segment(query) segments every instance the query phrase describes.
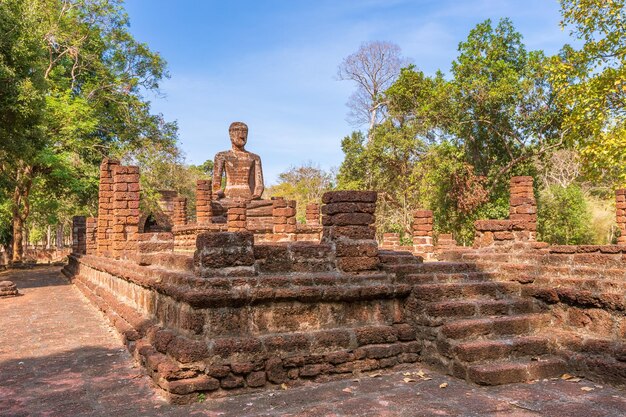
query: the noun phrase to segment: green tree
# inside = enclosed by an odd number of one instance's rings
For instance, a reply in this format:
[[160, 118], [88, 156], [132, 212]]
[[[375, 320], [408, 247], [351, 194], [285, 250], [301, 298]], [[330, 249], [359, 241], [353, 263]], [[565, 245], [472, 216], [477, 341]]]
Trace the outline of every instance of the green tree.
[[306, 205], [309, 203], [320, 203], [322, 194], [333, 189], [334, 183], [332, 175], [309, 162], [301, 166], [293, 167], [279, 175], [279, 183], [270, 187], [265, 191], [271, 196], [275, 196], [284, 197], [288, 199], [295, 200], [297, 205], [297, 220], [302, 223], [306, 221]]
[[571, 184], [566, 187], [552, 186], [542, 192], [538, 202], [538, 236], [540, 240], [553, 244], [572, 245], [593, 243], [592, 218], [583, 193], [579, 185]]
[[21, 261], [24, 225], [31, 212], [33, 187], [41, 186], [49, 199], [78, 195], [77, 202], [95, 201], [95, 168], [104, 154], [131, 159], [141, 150], [156, 144], [175, 151], [176, 125], [165, 122], [161, 116], [151, 114], [149, 103], [142, 95], [147, 90], [158, 91], [158, 81], [165, 75], [165, 64], [159, 55], [150, 51], [146, 45], [136, 42], [128, 32], [128, 21], [119, 0], [5, 0], [0, 5], [0, 75], [2, 89], [0, 93], [0, 168], [6, 180], [2, 185], [11, 195], [13, 247], [13, 261]]
[[560, 54], [551, 59], [551, 80], [559, 93], [557, 97], [562, 107], [569, 110], [564, 121], [564, 128], [571, 142], [576, 144], [580, 152], [586, 177], [591, 180], [622, 186], [626, 184], [626, 10], [624, 0], [561, 0], [562, 26], [569, 28], [571, 36], [583, 42], [579, 49], [566, 44]]

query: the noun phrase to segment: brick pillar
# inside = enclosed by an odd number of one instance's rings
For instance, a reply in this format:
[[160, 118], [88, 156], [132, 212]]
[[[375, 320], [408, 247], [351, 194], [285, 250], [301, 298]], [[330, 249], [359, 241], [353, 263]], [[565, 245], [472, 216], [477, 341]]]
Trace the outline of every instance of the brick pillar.
[[318, 203], [309, 203], [306, 207], [306, 224], [310, 226], [320, 226], [320, 207]]
[[86, 220], [85, 216], [74, 216], [72, 219], [72, 253], [79, 255], [83, 255], [86, 254]]
[[213, 216], [211, 203], [212, 197], [212, 180], [197, 180], [196, 193], [196, 218], [197, 224], [204, 224], [212, 222], [212, 216]]
[[97, 225], [98, 219], [94, 217], [87, 217], [86, 220], [86, 254], [93, 255], [97, 253]]
[[273, 198], [272, 204], [273, 230], [274, 234], [292, 234], [296, 233], [297, 226], [296, 215], [296, 200], [286, 200], [281, 197], [278, 198]]
[[100, 166], [99, 196], [97, 234], [97, 254], [101, 256], [110, 255], [112, 250], [112, 239], [114, 219], [113, 214], [113, 167], [118, 166], [119, 162], [112, 159], [104, 158]]
[[242, 232], [247, 231], [246, 205], [245, 201], [241, 201], [234, 204], [228, 208], [227, 215], [227, 227], [229, 232]]
[[139, 217], [140, 190], [139, 181], [139, 167], [135, 166], [124, 166], [118, 165], [113, 168], [113, 187], [114, 193], [113, 214], [114, 218], [113, 239], [113, 250], [112, 255], [116, 258], [123, 258], [135, 253], [137, 248]]
[[529, 176], [517, 176], [510, 179], [510, 212], [509, 219], [516, 223], [515, 228], [520, 230], [524, 233], [521, 234], [522, 240], [535, 240], [536, 236], [537, 222], [537, 210], [533, 187], [533, 178]]
[[626, 189], [617, 189], [616, 192], [616, 221], [617, 225], [621, 232], [621, 235], [618, 239], [618, 244], [626, 245]]
[[357, 272], [372, 271], [378, 269], [379, 264], [378, 247], [375, 238], [375, 214], [377, 193], [373, 191], [336, 191], [323, 194], [322, 219], [323, 231], [321, 240], [335, 245], [337, 267], [344, 272]]
[[434, 253], [433, 238], [433, 212], [430, 210], [415, 210], [413, 213], [413, 217], [412, 234], [414, 252], [425, 254]]
[[184, 197], [174, 197], [173, 201], [172, 220], [173, 226], [182, 226], [187, 224], [187, 199]]

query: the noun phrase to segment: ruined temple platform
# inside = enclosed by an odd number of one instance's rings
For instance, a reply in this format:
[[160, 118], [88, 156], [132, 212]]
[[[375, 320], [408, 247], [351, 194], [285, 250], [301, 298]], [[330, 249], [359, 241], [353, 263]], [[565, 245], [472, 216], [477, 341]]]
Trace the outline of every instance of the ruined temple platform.
[[0, 416], [177, 416], [505, 416], [621, 416], [626, 414], [626, 393], [622, 390], [583, 379], [577, 382], [569, 382], [558, 378], [527, 383], [480, 387], [439, 373], [420, 363], [412, 364], [406, 368], [359, 373], [350, 377], [321, 384], [303, 382], [283, 389], [267, 390], [232, 397], [211, 399], [187, 405], [169, 405], [152, 386], [150, 378], [136, 364], [125, 348], [117, 333], [94, 306], [59, 273], [60, 267], [43, 267], [30, 270], [8, 271], [0, 274], [0, 280], [14, 281], [24, 296], [0, 300]]

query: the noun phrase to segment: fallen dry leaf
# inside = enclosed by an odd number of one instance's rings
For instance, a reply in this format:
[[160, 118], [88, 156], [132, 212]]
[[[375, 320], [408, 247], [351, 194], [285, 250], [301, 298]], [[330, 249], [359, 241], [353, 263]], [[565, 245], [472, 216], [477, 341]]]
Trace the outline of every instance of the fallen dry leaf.
[[576, 383], [581, 381], [582, 379], [577, 377], [576, 378], [572, 378], [567, 380], [567, 382], [572, 382]]
[[343, 392], [352, 393], [352, 390], [349, 388], [345, 388], [342, 390]]
[[284, 383], [281, 384], [281, 389], [283, 390], [287, 390], [288, 388], [286, 384]]
[[590, 392], [588, 391], [592, 391], [595, 389], [591, 387], [582, 387], [581, 390], [583, 391]]
[[411, 373], [409, 372], [405, 372], [404, 371], [403, 376], [407, 376], [407, 377], [411, 375]]
[[448, 385], [448, 383], [443, 383], [439, 385], [439, 388], [446, 388]]
[[568, 380], [574, 378], [574, 376], [567, 373], [564, 373], [560, 378], [563, 380]]
[[383, 374], [379, 373], [375, 373], [370, 375], [371, 378], [379, 377]]
[[416, 380], [411, 378], [406, 377], [403, 379], [405, 383], [416, 382]]

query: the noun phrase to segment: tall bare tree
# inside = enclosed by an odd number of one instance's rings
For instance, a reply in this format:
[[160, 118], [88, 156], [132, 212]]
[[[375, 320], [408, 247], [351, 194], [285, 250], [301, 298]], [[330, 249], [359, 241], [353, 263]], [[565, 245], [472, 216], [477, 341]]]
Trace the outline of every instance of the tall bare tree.
[[351, 109], [347, 120], [356, 125], [368, 124], [368, 142], [371, 138], [371, 133], [374, 127], [386, 118], [386, 100], [384, 94], [385, 90], [390, 87], [398, 76], [402, 67], [408, 65], [408, 60], [402, 57], [400, 47], [396, 44], [385, 41], [370, 41], [362, 44], [356, 52], [346, 57], [339, 66], [337, 75], [339, 80], [348, 80], [356, 82], [357, 88], [348, 101], [347, 106]]

